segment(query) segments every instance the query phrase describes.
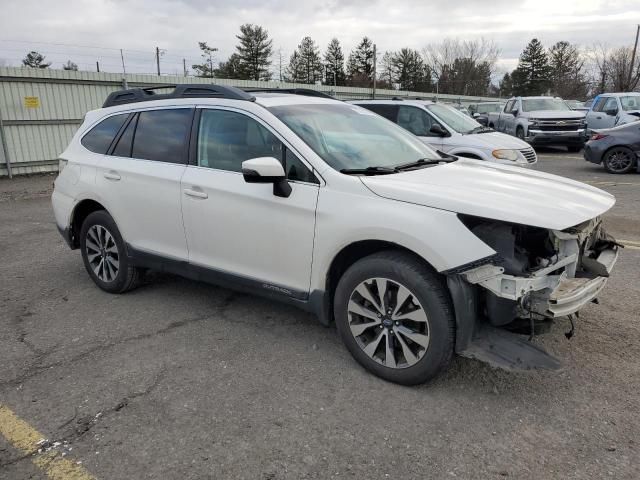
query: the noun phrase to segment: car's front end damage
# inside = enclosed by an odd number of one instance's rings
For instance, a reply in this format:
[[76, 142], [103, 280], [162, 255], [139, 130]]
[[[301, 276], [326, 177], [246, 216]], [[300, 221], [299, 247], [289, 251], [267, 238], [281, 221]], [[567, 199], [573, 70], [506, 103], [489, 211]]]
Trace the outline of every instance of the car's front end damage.
[[584, 306], [591, 302], [597, 302], [597, 296], [604, 287], [617, 258], [620, 245], [604, 230], [600, 217], [563, 230], [546, 229], [464, 215], [460, 215], [461, 221], [479, 238], [497, 252], [495, 256], [449, 273], [448, 279], [458, 318], [457, 352], [461, 355], [479, 359], [506, 369], [557, 368], [559, 363], [540, 348], [525, 340], [548, 329], [554, 319], [562, 317], [573, 319]]

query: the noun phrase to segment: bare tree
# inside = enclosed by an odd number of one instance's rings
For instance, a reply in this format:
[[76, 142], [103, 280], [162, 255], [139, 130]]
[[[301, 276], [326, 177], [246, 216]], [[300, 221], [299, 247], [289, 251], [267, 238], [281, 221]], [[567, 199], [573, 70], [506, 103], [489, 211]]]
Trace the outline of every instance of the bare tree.
[[625, 92], [637, 90], [640, 86], [640, 58], [636, 58], [633, 67], [631, 67], [632, 51], [632, 47], [628, 46], [611, 49], [603, 44], [595, 44], [588, 49], [587, 54], [591, 87], [591, 94], [598, 94], [606, 91], [619, 92]]
[[423, 48], [422, 53], [426, 64], [434, 77], [439, 92], [446, 93], [454, 93], [461, 94], [475, 92], [485, 93], [488, 86], [487, 79], [495, 73], [496, 64], [500, 51], [493, 41], [485, 39], [462, 41], [456, 38], [452, 39], [448, 38], [437, 44], [429, 44]]

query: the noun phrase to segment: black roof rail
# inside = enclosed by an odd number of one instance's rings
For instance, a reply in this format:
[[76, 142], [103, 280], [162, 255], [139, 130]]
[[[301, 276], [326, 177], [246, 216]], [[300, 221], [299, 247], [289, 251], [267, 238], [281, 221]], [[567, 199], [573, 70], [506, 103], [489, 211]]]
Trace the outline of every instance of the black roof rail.
[[314, 97], [334, 99], [335, 100], [336, 98], [326, 93], [320, 91], [307, 88], [272, 88], [249, 87], [241, 89], [248, 93], [279, 93], [300, 95]]
[[[103, 105], [103, 108], [125, 104], [157, 100], [183, 98], [220, 98], [250, 101], [255, 101], [255, 97], [242, 90], [235, 87], [210, 84], [178, 84], [176, 85], [162, 85], [130, 89], [113, 92], [108, 96]], [[170, 89], [173, 88], [173, 91], [168, 93], [155, 93], [155, 90]]]
[[404, 98], [396, 96], [392, 97], [392, 100], [395, 101], [403, 101], [404, 99]]

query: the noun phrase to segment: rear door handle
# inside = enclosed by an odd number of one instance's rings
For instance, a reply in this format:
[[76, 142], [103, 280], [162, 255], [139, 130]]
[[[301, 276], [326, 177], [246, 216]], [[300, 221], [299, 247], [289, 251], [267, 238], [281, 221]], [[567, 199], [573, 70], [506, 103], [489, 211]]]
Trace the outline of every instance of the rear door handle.
[[200, 190], [196, 190], [187, 188], [183, 190], [185, 194], [185, 195], [193, 197], [202, 199], [206, 199], [208, 198], [208, 194]]
[[113, 171], [109, 171], [109, 172], [104, 173], [104, 178], [111, 180], [117, 181], [121, 179], [121, 177], [117, 172]]

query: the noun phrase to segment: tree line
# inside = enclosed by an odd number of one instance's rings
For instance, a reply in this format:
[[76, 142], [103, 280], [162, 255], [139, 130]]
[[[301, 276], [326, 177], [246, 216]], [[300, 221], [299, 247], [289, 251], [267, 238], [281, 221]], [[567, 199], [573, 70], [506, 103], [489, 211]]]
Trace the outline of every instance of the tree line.
[[[234, 52], [225, 61], [215, 62], [217, 48], [200, 41], [201, 63], [191, 65], [196, 76], [203, 77], [269, 81], [275, 79], [295, 83], [363, 87], [372, 87], [375, 78], [378, 88], [477, 96], [497, 96], [554, 94], [569, 99], [582, 99], [606, 91], [632, 91], [640, 86], [640, 54], [631, 69], [632, 48], [622, 47], [612, 50], [600, 45], [585, 49], [565, 41], [561, 41], [546, 49], [538, 39], [532, 39], [520, 54], [517, 67], [496, 82], [498, 60], [501, 53], [494, 42], [483, 39], [467, 41], [448, 39], [427, 45], [420, 51], [407, 47], [395, 51], [375, 52], [374, 42], [366, 36], [346, 56], [339, 39], [333, 38], [322, 53], [319, 45], [309, 36], [303, 37], [288, 61], [284, 61], [280, 51], [278, 65], [272, 64], [275, 53], [268, 31], [260, 25], [245, 24], [240, 27]], [[49, 68], [51, 64], [39, 52], [31, 51], [22, 61], [24, 66], [35, 68]], [[62, 66], [66, 70], [78, 70], [77, 65], [70, 60]]]

